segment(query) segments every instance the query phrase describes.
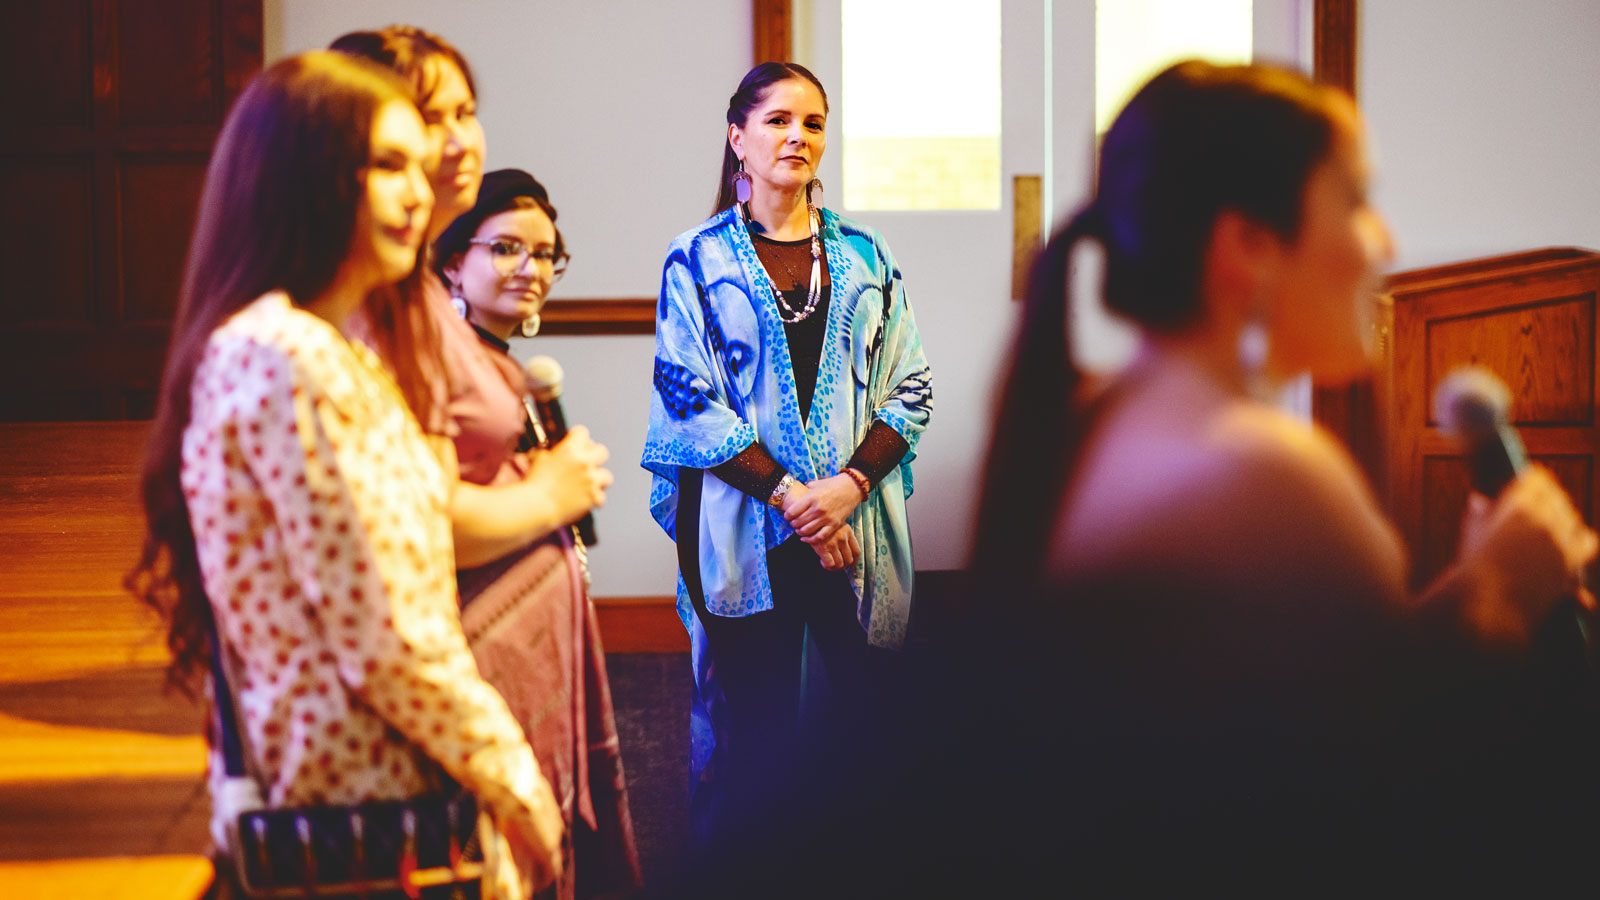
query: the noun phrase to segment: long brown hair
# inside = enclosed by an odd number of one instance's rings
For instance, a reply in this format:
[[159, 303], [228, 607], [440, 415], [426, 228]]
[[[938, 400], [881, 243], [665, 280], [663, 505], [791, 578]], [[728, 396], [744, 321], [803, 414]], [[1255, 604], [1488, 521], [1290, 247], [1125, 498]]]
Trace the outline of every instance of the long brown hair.
[[[368, 339], [393, 372], [400, 389], [425, 429], [440, 427], [432, 410], [439, 398], [434, 392], [443, 375], [443, 365], [439, 358], [439, 338], [435, 325], [424, 304], [406, 302], [392, 290], [375, 291], [367, 304], [366, 315], [372, 327]], [[393, 24], [380, 29], [349, 32], [333, 40], [328, 49], [380, 65], [412, 84], [419, 106], [425, 106], [439, 86], [441, 63], [453, 65], [461, 74], [471, 96], [477, 98], [476, 84], [470, 65], [459, 49], [437, 34], [409, 25]], [[426, 247], [419, 259], [417, 277], [428, 271]]]
[[436, 90], [439, 78], [438, 68], [430, 63], [442, 59], [454, 64], [461, 73], [471, 95], [476, 99], [476, 88], [471, 68], [460, 50], [438, 35], [413, 26], [396, 24], [374, 31], [355, 31], [339, 36], [329, 46], [330, 50], [370, 60], [391, 70], [412, 83], [419, 105], [425, 105]]
[[[827, 94], [820, 81], [810, 70], [796, 63], [788, 62], [764, 62], [749, 70], [734, 93], [730, 97], [726, 118], [727, 124], [744, 128], [752, 111], [764, 101], [772, 86], [780, 82], [792, 79], [804, 79], [814, 85], [822, 96], [825, 112], [828, 108]], [[723, 143], [724, 150], [716, 200], [712, 213], [716, 214], [733, 206], [736, 200], [733, 183], [733, 175], [739, 168], [740, 162], [726, 138]]]
[[[233, 105], [212, 152], [187, 258], [186, 270], [143, 472], [142, 495], [148, 527], [141, 560], [125, 581], [127, 588], [166, 617], [172, 662], [168, 680], [186, 690], [206, 660], [211, 611], [203, 592], [192, 527], [180, 483], [182, 437], [190, 418], [192, 380], [211, 333], [231, 315], [268, 291], [283, 290], [296, 304], [311, 301], [331, 284], [351, 246], [359, 204], [364, 202], [364, 171], [370, 164], [373, 123], [381, 106], [396, 100], [413, 101], [410, 86], [387, 70], [334, 53], [314, 52], [281, 60], [257, 76]], [[408, 286], [383, 292], [390, 303], [400, 303], [417, 285], [414, 272]]]
[[1201, 262], [1218, 214], [1231, 208], [1289, 241], [1298, 235], [1305, 184], [1334, 146], [1336, 106], [1343, 95], [1290, 70], [1265, 65], [1225, 66], [1190, 60], [1166, 69], [1141, 88], [1115, 120], [1102, 143], [1096, 195], [1056, 233], [1034, 262], [986, 467], [973, 566], [985, 579], [999, 579], [1025, 592], [1040, 572], [1058, 509], [1076, 466], [1088, 423], [1076, 402], [1083, 377], [1071, 360], [1068, 324], [1070, 257], [1079, 240], [1097, 240], [1105, 249], [1103, 292], [1107, 308], [1151, 331], [1172, 331], [1191, 325], [1201, 313]]

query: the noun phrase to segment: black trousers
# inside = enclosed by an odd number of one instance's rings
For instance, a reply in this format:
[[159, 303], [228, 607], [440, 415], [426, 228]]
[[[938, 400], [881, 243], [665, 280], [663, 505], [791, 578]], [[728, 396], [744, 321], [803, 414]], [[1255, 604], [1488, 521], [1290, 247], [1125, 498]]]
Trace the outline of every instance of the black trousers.
[[[716, 764], [724, 767], [713, 774], [718, 811], [704, 811], [709, 818], [695, 827], [703, 837], [771, 813], [771, 806], [818, 776], [813, 761], [840, 747], [846, 747], [871, 729], [899, 674], [898, 653], [870, 646], [857, 614], [857, 599], [845, 572], [824, 570], [814, 549], [795, 537], [768, 552], [767, 559], [774, 608], [738, 618], [718, 615], [707, 610], [698, 570], [698, 551], [693, 533], [686, 529], [678, 533], [679, 557], [687, 588], [705, 632], [725, 703]], [[698, 522], [700, 470], [681, 470], [679, 522]], [[808, 629], [823, 664], [826, 688], [821, 697], [802, 683]], [[807, 701], [821, 699], [820, 709], [802, 709], [802, 693]]]

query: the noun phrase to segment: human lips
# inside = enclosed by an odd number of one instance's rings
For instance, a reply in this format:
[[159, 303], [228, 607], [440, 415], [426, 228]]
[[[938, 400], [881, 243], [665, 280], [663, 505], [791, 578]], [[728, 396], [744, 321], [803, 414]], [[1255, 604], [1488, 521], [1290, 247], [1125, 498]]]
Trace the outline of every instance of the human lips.
[[382, 228], [383, 233], [396, 243], [411, 247], [419, 246], [422, 239], [422, 224], [415, 222], [399, 226], [386, 226]]
[[539, 302], [544, 297], [544, 289], [537, 283], [523, 285], [510, 285], [504, 291], [521, 302]]

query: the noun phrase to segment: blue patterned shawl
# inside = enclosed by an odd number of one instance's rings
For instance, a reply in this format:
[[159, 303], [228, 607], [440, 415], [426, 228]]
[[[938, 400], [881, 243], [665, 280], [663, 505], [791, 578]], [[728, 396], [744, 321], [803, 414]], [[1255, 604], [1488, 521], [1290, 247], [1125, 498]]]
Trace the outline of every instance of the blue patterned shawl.
[[[822, 225], [831, 290], [822, 359], [808, 420], [802, 423], [786, 336], [766, 273], [736, 208], [728, 209], [673, 240], [666, 260], [657, 312], [655, 373], [650, 422], [641, 462], [654, 475], [650, 511], [669, 536], [677, 537], [677, 467], [709, 468], [728, 460], [757, 440], [799, 481], [837, 475], [876, 419], [882, 419], [908, 442], [910, 450], [849, 519], [863, 550], [860, 560], [850, 571], [860, 619], [873, 646], [900, 647], [909, 617], [913, 570], [905, 501], [912, 491], [911, 463], [931, 412], [931, 378], [898, 267], [879, 233], [822, 209]], [[765, 553], [793, 534], [781, 513], [709, 475], [705, 479], [698, 523], [700, 566], [707, 607], [718, 615], [743, 616], [772, 608]], [[697, 686], [704, 691], [710, 662], [680, 573], [677, 609], [694, 643]]]

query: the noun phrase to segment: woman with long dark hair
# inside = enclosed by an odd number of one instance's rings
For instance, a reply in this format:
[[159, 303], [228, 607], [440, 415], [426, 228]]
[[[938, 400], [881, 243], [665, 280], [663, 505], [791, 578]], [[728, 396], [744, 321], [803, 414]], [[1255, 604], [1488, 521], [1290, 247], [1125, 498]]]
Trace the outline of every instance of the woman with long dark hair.
[[[741, 805], [783, 789], [802, 744], [799, 720], [803, 642], [808, 630], [823, 657], [832, 703], [846, 731], [863, 720], [881, 684], [887, 651], [902, 646], [911, 610], [912, 564], [905, 502], [911, 491], [910, 464], [931, 412], [930, 376], [898, 266], [880, 234], [814, 204], [815, 173], [826, 144], [827, 100], [820, 81], [801, 65], [768, 62], [751, 69], [729, 101], [721, 176], [713, 217], [673, 241], [666, 260], [658, 312], [652, 412], [641, 462], [653, 474], [651, 513], [678, 545], [678, 612], [692, 635], [696, 681], [692, 762], [695, 786], [715, 773], [728, 779], [729, 797]], [[707, 796], [696, 790], [695, 811], [703, 827]]]
[[432, 365], [435, 412], [429, 430], [449, 436], [456, 450], [460, 478], [453, 510], [463, 624], [483, 675], [502, 693], [526, 732], [562, 806], [569, 833], [563, 875], [552, 892], [559, 899], [631, 890], [641, 879], [598, 622], [589, 598], [586, 553], [570, 526], [602, 502], [612, 476], [602, 465], [608, 453], [579, 425], [552, 447], [534, 443], [524, 402], [525, 379], [507, 341], [537, 333], [538, 314], [566, 258], [544, 187], [520, 169], [482, 174], [485, 136], [476, 118], [476, 87], [465, 57], [442, 37], [400, 24], [375, 32], [353, 32], [334, 41], [333, 48], [386, 65], [417, 87], [439, 163], [431, 178], [442, 198], [427, 226], [431, 249], [417, 312], [437, 334], [441, 351]]
[[[528, 745], [498, 693], [479, 677], [456, 615], [449, 506], [454, 466], [424, 434], [410, 408], [428, 411], [426, 389], [404, 398], [395, 378], [345, 329], [363, 308], [390, 346], [417, 346], [405, 309], [433, 198], [423, 169], [430, 149], [409, 87], [387, 71], [335, 54], [313, 52], [271, 65], [243, 92], [225, 122], [208, 168], [143, 481], [149, 535], [129, 586], [168, 618], [173, 679], [193, 684], [213, 659], [227, 682], [209, 688], [234, 700], [244, 754], [268, 809], [405, 798], [437, 789], [446, 774], [472, 792], [487, 815], [485, 894], [519, 898], [560, 871], [560, 812]], [[223, 767], [213, 759], [213, 835], [223, 847], [235, 797], [219, 783]], [[397, 366], [400, 385], [422, 383], [416, 365]]]
[[[1316, 871], [1360, 881], [1393, 865], [1438, 877], [1529, 854], [1551, 861], [1592, 833], [1594, 708], [1587, 702], [1562, 711], [1572, 684], [1543, 691], [1518, 656], [1595, 555], [1596, 539], [1547, 472], [1534, 467], [1491, 504], [1479, 497], [1470, 510], [1457, 563], [1420, 597], [1409, 593], [1405, 550], [1355, 466], [1335, 441], [1259, 399], [1284, 377], [1307, 370], [1325, 383], [1350, 379], [1368, 367], [1367, 308], [1391, 251], [1388, 231], [1367, 197], [1371, 177], [1360, 115], [1348, 96], [1284, 69], [1189, 62], [1162, 71], [1135, 95], [1104, 137], [1095, 195], [1046, 246], [1035, 267], [988, 464], [974, 563], [992, 601], [970, 611], [994, 678], [995, 729], [1007, 746], [1030, 748], [1015, 803], [989, 809], [1053, 811], [1043, 839], [1079, 877], [1119, 884], [1248, 882]], [[1071, 364], [1067, 291], [1072, 250], [1090, 241], [1104, 251], [1104, 302], [1143, 336], [1136, 359], [1113, 377], [1088, 380]]]

